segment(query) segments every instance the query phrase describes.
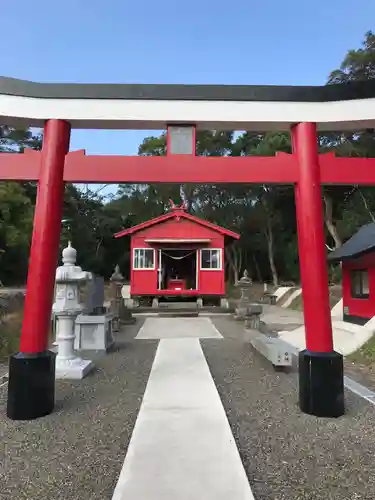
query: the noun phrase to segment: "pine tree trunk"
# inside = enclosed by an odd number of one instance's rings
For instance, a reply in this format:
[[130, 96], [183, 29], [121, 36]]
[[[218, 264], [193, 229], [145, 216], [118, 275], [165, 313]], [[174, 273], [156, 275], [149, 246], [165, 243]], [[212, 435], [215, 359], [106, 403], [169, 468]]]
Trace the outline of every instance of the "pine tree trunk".
[[325, 194], [323, 197], [325, 208], [325, 222], [327, 229], [331, 236], [334, 242], [335, 249], [342, 247], [342, 242], [341, 238], [333, 221], [333, 203], [332, 199], [329, 195]]
[[261, 284], [263, 281], [263, 280], [259, 266], [258, 262], [254, 254], [253, 253], [253, 258], [255, 269], [258, 279], [258, 280]]
[[262, 202], [264, 209], [266, 217], [266, 228], [264, 232], [267, 241], [268, 255], [269, 263], [272, 276], [272, 280], [274, 287], [279, 287], [278, 275], [275, 263], [274, 255], [273, 240], [273, 234], [272, 223], [270, 213], [268, 207], [267, 200], [262, 196]]
[[265, 234], [267, 241], [268, 257], [272, 276], [272, 280], [274, 287], [278, 287], [279, 285], [278, 277], [278, 273], [276, 268], [274, 256], [273, 241], [273, 234], [270, 220], [268, 217], [267, 224], [267, 228], [265, 232]]

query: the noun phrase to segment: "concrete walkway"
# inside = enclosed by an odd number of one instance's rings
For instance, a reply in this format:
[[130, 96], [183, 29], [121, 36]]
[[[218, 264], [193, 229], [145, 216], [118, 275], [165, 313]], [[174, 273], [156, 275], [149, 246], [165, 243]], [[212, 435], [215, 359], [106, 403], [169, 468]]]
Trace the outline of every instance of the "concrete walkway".
[[112, 500], [188, 500], [192, 499], [219, 500], [254, 500], [251, 489], [223, 407], [198, 339], [191, 337], [216, 338], [222, 337], [209, 318], [148, 318], [136, 338], [161, 338], [138, 416], [120, 476]]

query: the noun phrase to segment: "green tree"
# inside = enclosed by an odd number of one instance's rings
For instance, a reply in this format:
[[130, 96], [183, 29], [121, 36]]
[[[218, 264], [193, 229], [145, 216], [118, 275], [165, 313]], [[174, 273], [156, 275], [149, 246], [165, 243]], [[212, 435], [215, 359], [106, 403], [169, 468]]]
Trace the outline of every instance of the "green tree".
[[[358, 189], [358, 186], [336, 186], [324, 188], [325, 223], [331, 238], [329, 243], [332, 248], [337, 248], [362, 225], [371, 220], [375, 202], [374, 197], [374, 188]], [[361, 48], [348, 51], [340, 67], [332, 71], [328, 79], [328, 84], [346, 84], [350, 82], [359, 82], [375, 79], [375, 35], [369, 30], [365, 35]], [[373, 128], [360, 131], [350, 132], [338, 132], [330, 134], [321, 138], [322, 152], [334, 151], [337, 156], [356, 157], [375, 157], [375, 136]], [[356, 211], [358, 206], [358, 212], [356, 216], [352, 210]]]
[[[5, 285], [25, 282], [26, 278], [31, 237], [33, 216], [36, 192], [36, 183], [0, 182], [0, 280]], [[17, 129], [5, 126], [0, 126], [0, 153], [20, 153], [26, 148], [41, 149], [42, 138], [40, 134], [29, 129]]]
[[361, 48], [354, 50], [349, 50], [339, 68], [332, 71], [328, 80], [328, 84], [341, 84], [356, 81], [363, 81], [370, 80], [375, 78], [375, 35], [369, 30], [365, 35]]

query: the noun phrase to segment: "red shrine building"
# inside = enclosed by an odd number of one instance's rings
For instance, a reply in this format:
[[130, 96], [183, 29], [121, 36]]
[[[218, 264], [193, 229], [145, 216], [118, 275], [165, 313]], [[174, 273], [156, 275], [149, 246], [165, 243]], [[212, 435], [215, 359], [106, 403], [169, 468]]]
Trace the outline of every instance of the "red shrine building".
[[371, 223], [364, 226], [338, 249], [331, 253], [328, 257], [329, 262], [342, 262], [342, 267], [343, 309], [343, 317], [344, 321], [360, 324], [364, 324], [375, 315], [375, 223]]
[[130, 236], [131, 252], [131, 285], [130, 292], [132, 298], [189, 297], [219, 299], [225, 296], [224, 250], [226, 245], [240, 238], [240, 235], [202, 219], [188, 213], [184, 204], [178, 207], [171, 202], [171, 210], [167, 213], [115, 234], [115, 238]]

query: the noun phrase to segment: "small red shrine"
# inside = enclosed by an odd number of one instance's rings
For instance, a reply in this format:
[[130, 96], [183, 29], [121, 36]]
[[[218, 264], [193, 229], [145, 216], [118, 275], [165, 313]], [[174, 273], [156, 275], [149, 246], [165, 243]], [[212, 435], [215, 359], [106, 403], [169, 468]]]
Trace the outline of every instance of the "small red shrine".
[[131, 285], [130, 292], [132, 297], [146, 297], [151, 298], [158, 297], [223, 297], [225, 293], [224, 254], [225, 245], [239, 239], [240, 235], [202, 219], [188, 213], [186, 203], [178, 207], [172, 201], [170, 212], [114, 234], [116, 239], [126, 236], [131, 236]]
[[342, 267], [343, 309], [343, 317], [344, 321], [360, 324], [364, 324], [375, 315], [375, 223], [371, 223], [364, 226], [338, 249], [329, 254], [328, 259], [331, 262], [342, 262]]

